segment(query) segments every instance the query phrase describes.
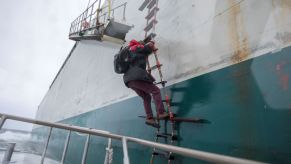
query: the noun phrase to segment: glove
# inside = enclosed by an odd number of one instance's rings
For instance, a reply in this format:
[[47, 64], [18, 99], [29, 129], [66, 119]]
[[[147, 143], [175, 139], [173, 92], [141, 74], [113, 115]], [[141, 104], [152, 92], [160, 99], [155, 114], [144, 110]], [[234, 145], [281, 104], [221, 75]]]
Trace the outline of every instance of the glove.
[[151, 41], [146, 44], [149, 45], [150, 48], [155, 52], [159, 49], [155, 47], [155, 42], [153, 41]]

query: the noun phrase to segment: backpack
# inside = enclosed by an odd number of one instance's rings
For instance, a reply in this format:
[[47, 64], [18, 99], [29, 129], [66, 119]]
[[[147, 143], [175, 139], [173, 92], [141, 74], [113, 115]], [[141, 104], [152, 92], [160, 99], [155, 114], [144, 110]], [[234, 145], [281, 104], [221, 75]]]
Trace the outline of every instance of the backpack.
[[124, 73], [129, 69], [131, 61], [130, 63], [130, 54], [129, 47], [127, 46], [125, 47], [121, 47], [119, 51], [114, 57], [114, 69], [116, 73], [120, 74]]

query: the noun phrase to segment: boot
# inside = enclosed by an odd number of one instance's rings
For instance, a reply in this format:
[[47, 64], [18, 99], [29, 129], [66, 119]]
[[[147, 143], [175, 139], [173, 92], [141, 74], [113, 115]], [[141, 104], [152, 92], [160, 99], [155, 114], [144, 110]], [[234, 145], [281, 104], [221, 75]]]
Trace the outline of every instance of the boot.
[[146, 119], [145, 123], [150, 126], [152, 126], [156, 128], [160, 128], [160, 125], [158, 123], [157, 124], [155, 120], [151, 118], [152, 119]]

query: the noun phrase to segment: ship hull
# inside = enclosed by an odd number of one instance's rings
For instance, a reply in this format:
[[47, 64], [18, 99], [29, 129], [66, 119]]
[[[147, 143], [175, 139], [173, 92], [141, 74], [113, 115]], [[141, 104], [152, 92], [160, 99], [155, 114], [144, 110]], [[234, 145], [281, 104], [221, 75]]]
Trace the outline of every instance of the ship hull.
[[[172, 110], [180, 117], [191, 118], [200, 118], [205, 119], [210, 122], [204, 123], [189, 123], [185, 122], [177, 123], [178, 140], [174, 145], [221, 154], [273, 163], [291, 163], [291, 139], [290, 117], [291, 111], [291, 93], [288, 78], [291, 77], [291, 47], [287, 47], [278, 52], [265, 54], [265, 55], [255, 58], [187, 80], [175, 84], [167, 87], [167, 91], [171, 93]], [[137, 116], [144, 116], [144, 112], [142, 102], [139, 97], [135, 97], [97, 109], [60, 121], [64, 123], [104, 130], [123, 135], [141, 138], [148, 140], [153, 140], [155, 136], [155, 129], [144, 124], [144, 119]], [[104, 160], [107, 140], [99, 137], [92, 137], [90, 142], [88, 158], [88, 163], [102, 163]], [[74, 133], [70, 141], [68, 155], [66, 159], [67, 163], [80, 163], [86, 138]], [[63, 147], [67, 132], [55, 129], [49, 148], [48, 155], [57, 159], [61, 158]], [[129, 144], [129, 154], [131, 163], [149, 163], [152, 150], [135, 144]], [[113, 141], [114, 154], [113, 159], [118, 163], [122, 161], [122, 150], [120, 142]], [[175, 163], [198, 163], [202, 162], [176, 155]], [[166, 125], [168, 133], [171, 130], [169, 121]], [[165, 159], [157, 157], [155, 159], [162, 163]], [[164, 123], [162, 122], [162, 131], [165, 130]], [[164, 142], [163, 138], [160, 142]]]
[[[291, 130], [290, 126], [291, 96], [290, 86], [291, 68], [291, 18], [291, 3], [287, 0], [268, 1], [264, 0], [202, 0], [184, 1], [173, 0], [169, 1], [159, 1], [159, 10], [156, 18], [158, 23], [153, 31], [157, 34], [155, 39], [164, 79], [168, 81], [166, 89], [171, 98], [172, 111], [180, 118], [199, 118], [207, 120], [203, 123], [177, 123], [178, 141], [173, 145], [237, 157], [273, 163], [291, 163]], [[113, 58], [120, 48], [121, 44], [108, 40], [99, 41], [89, 40], [80, 40], [73, 48], [39, 106], [36, 118], [44, 121], [58, 122], [103, 130], [122, 135], [131, 136], [153, 141], [155, 136], [155, 129], [145, 124], [143, 118], [137, 116], [145, 116], [141, 99], [131, 90], [125, 86], [121, 75], [115, 73], [113, 67]], [[134, 0], [120, 0], [115, 2], [116, 6], [127, 1], [126, 14], [126, 23], [135, 25], [126, 35], [126, 40], [136, 39], [143, 40], [147, 13], [138, 11], [141, 4]], [[87, 135], [73, 133], [69, 145], [66, 159], [66, 163], [80, 163]], [[106, 138], [92, 137], [89, 148], [87, 163], [103, 163], [105, 155]], [[54, 129], [47, 153], [49, 157], [60, 160], [65, 142], [67, 131]], [[129, 153], [131, 163], [149, 163], [152, 149], [129, 143]], [[122, 163], [121, 142], [113, 141], [114, 152], [113, 159], [114, 163]], [[175, 155], [174, 163], [204, 163], [197, 160]], [[35, 126], [34, 132], [46, 138], [48, 129]], [[160, 79], [157, 70], [151, 72], [158, 82]], [[151, 66], [157, 63], [152, 55], [149, 59]], [[165, 163], [166, 159], [156, 157], [157, 163]], [[166, 122], [166, 130], [170, 132], [170, 123]], [[161, 130], [165, 130], [163, 121]]]

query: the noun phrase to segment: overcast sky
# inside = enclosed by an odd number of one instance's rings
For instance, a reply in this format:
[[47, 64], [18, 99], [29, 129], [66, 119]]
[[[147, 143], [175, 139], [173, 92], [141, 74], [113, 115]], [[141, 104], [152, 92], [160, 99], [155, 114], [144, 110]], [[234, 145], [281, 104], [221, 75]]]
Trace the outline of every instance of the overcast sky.
[[[0, 113], [4, 113], [27, 117], [34, 118], [36, 114], [37, 108], [62, 64], [73, 46], [74, 42], [68, 39], [68, 35], [70, 24], [87, 6], [88, 0], [0, 0], [0, 19], [1, 23], [0, 28]], [[13, 128], [17, 128], [20, 126], [12, 122], [8, 122], [4, 127]], [[26, 128], [31, 126], [25, 125]]]

